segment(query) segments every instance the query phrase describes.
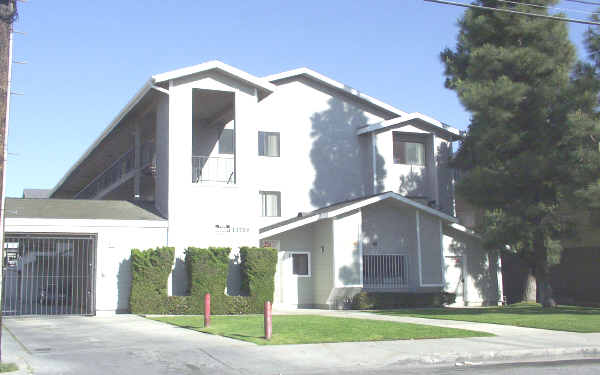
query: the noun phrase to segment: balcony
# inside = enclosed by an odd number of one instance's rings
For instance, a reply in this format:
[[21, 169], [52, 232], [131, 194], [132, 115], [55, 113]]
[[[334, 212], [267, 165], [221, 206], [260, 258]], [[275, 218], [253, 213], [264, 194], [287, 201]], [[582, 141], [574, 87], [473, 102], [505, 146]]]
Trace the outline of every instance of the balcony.
[[192, 156], [192, 183], [215, 182], [230, 184], [235, 184], [235, 165], [233, 156], [231, 157], [220, 157], [198, 156]]
[[105, 170], [95, 178], [74, 197], [76, 199], [94, 199], [100, 194], [111, 190], [125, 181], [134, 176], [135, 172], [139, 169], [144, 169], [153, 163], [155, 152], [155, 146], [154, 142], [145, 142], [141, 147], [139, 168], [136, 168], [135, 157], [135, 151], [133, 147], [123, 154]]

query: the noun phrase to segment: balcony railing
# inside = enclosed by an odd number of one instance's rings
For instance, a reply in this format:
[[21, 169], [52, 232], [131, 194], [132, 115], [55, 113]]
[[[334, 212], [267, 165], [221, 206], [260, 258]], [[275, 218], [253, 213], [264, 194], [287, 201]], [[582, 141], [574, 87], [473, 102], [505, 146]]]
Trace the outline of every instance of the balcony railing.
[[[103, 172], [91, 181], [88, 185], [75, 195], [75, 199], [92, 199], [108, 187], [123, 179], [125, 175], [135, 170], [135, 153], [133, 147], [121, 156]], [[147, 142], [141, 145], [141, 151], [140, 160], [141, 158], [140, 168], [143, 168], [154, 160], [155, 148], [154, 142]]]
[[408, 282], [408, 257], [405, 255], [363, 255], [363, 288], [388, 289], [395, 289], [407, 286]]
[[234, 157], [219, 157], [197, 156], [192, 156], [192, 183], [213, 182], [220, 182], [234, 185], [235, 181]]

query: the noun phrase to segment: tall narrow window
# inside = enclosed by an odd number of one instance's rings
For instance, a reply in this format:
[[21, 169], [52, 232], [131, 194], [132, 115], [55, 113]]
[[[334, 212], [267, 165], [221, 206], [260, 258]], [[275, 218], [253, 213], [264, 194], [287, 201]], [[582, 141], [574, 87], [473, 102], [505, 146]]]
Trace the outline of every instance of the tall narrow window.
[[393, 137], [393, 151], [394, 163], [399, 164], [407, 164], [412, 165], [425, 166], [425, 144], [421, 142], [408, 142], [400, 135], [394, 132]]
[[263, 132], [259, 131], [258, 135], [259, 151], [259, 155], [261, 156], [280, 157], [280, 132]]
[[277, 217], [281, 216], [281, 193], [272, 191], [260, 191], [261, 205], [261, 216], [266, 217]]
[[219, 139], [219, 154], [234, 154], [234, 129], [223, 129]]

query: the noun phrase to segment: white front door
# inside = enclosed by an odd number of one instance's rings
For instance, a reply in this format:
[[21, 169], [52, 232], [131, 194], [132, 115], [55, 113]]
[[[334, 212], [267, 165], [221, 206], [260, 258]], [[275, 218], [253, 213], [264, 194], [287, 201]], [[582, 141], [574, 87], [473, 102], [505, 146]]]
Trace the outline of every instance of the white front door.
[[446, 268], [445, 273], [445, 292], [452, 293], [456, 294], [456, 303], [463, 304], [464, 288], [464, 263], [462, 255], [454, 255], [450, 256], [445, 256], [445, 264]]
[[301, 285], [299, 281], [303, 278], [310, 277], [310, 253], [303, 251], [284, 251], [279, 253], [278, 267], [279, 279], [279, 294], [275, 300], [285, 305], [297, 305], [301, 303], [299, 299], [300, 292], [299, 289]]

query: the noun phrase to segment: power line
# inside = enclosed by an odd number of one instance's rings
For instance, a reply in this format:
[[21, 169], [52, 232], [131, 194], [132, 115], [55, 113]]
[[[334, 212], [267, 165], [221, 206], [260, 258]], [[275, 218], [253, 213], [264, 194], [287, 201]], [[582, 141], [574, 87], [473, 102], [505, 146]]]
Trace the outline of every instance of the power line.
[[600, 7], [600, 2], [591, 1], [579, 0], [564, 0], [566, 1], [576, 3], [578, 3], [590, 5], [599, 5]]
[[533, 4], [516, 1], [506, 0], [497, 0], [495, 1], [506, 3], [517, 5], [522, 5], [532, 7], [547, 9], [551, 9], [560, 11], [571, 12], [586, 14], [591, 14], [593, 15], [600, 14], [599, 12], [593, 12], [573, 9], [567, 8], [552, 7], [548, 7], [544, 5]]
[[452, 1], [442, 0], [423, 0], [427, 2], [431, 2], [448, 5], [458, 6], [462, 7], [479, 9], [509, 13], [541, 18], [567, 22], [577, 23], [591, 25], [595, 25], [600, 26], [600, 22], [587, 21], [585, 20], [570, 18], [554, 16], [532, 13], [513, 10], [483, 6], [470, 4], [460, 3]]

